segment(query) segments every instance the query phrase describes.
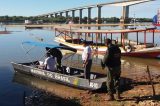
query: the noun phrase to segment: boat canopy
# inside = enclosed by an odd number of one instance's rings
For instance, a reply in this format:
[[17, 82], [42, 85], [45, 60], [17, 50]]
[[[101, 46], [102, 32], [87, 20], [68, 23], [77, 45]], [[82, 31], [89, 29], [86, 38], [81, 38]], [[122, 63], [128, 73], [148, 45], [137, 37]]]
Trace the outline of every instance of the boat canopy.
[[21, 43], [23, 44], [27, 44], [33, 46], [43, 47], [47, 48], [45, 47], [52, 48], [57, 48], [61, 49], [68, 50], [75, 52], [77, 52], [77, 50], [73, 48], [69, 47], [56, 45], [43, 42], [39, 42], [29, 41], [25, 41]]

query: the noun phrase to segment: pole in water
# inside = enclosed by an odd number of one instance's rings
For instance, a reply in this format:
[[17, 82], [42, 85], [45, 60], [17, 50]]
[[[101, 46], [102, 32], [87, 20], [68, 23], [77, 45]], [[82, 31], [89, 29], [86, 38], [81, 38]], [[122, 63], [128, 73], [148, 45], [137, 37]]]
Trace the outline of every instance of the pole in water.
[[155, 96], [155, 90], [154, 85], [152, 81], [150, 72], [149, 67], [148, 65], [147, 67], [147, 74], [148, 72], [149, 81], [152, 87], [153, 92], [153, 96]]
[[24, 90], [23, 95], [23, 106], [25, 106], [25, 98], [26, 94]]

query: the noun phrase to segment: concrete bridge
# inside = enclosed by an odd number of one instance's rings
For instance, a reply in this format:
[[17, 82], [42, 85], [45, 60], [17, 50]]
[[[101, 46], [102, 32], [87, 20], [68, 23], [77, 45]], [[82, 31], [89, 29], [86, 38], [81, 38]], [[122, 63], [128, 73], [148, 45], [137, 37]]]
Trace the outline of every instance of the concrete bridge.
[[72, 14], [72, 18], [76, 17], [75, 16], [75, 11], [79, 11], [79, 24], [83, 23], [82, 22], [82, 14], [84, 9], [87, 9], [88, 10], [87, 23], [88, 24], [92, 23], [91, 22], [91, 12], [92, 8], [96, 8], [98, 9], [97, 13], [98, 11], [97, 22], [99, 24], [101, 24], [101, 8], [104, 6], [119, 6], [123, 8], [122, 10], [122, 14], [121, 23], [124, 23], [127, 18], [128, 20], [129, 16], [129, 6], [130, 6], [142, 3], [153, 1], [156, 1], [154, 0], [123, 0], [125, 1], [114, 2], [108, 3], [104, 3], [92, 5], [85, 6], [74, 8], [64, 10], [55, 12], [48, 13], [46, 14], [39, 15], [36, 17], [55, 17], [59, 16], [57, 15], [62, 16], [63, 13], [65, 13], [65, 16], [66, 18], [69, 17], [68, 13], [71, 12]]

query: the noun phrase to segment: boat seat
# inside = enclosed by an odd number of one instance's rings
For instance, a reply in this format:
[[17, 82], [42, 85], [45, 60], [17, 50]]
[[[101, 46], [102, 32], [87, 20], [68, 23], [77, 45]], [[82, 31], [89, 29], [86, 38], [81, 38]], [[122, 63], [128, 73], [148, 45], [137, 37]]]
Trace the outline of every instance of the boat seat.
[[71, 76], [83, 78], [84, 76], [84, 74], [82, 73], [80, 74], [76, 74]]
[[91, 80], [94, 82], [106, 82], [106, 79], [108, 78], [104, 77], [103, 78], [99, 78]]

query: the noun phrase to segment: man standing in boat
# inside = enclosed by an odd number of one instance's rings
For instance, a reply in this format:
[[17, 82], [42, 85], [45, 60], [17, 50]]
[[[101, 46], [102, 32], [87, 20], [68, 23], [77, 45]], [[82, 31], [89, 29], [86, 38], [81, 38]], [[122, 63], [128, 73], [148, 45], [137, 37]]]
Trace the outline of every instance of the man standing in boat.
[[119, 86], [120, 77], [121, 71], [121, 51], [117, 45], [111, 43], [113, 42], [109, 39], [106, 39], [106, 46], [108, 47], [106, 51], [106, 54], [105, 54], [103, 59], [102, 60], [101, 64], [103, 69], [105, 68], [105, 69], [107, 73], [107, 79], [106, 83], [108, 92], [106, 100], [114, 100], [114, 96], [113, 94], [115, 89], [116, 91], [117, 100], [118, 99], [120, 99]]
[[92, 54], [91, 47], [86, 43], [88, 42], [84, 41], [82, 42], [84, 49], [82, 55], [83, 64], [84, 70], [84, 78], [89, 79], [90, 79], [90, 72], [92, 64], [92, 60], [91, 55]]

